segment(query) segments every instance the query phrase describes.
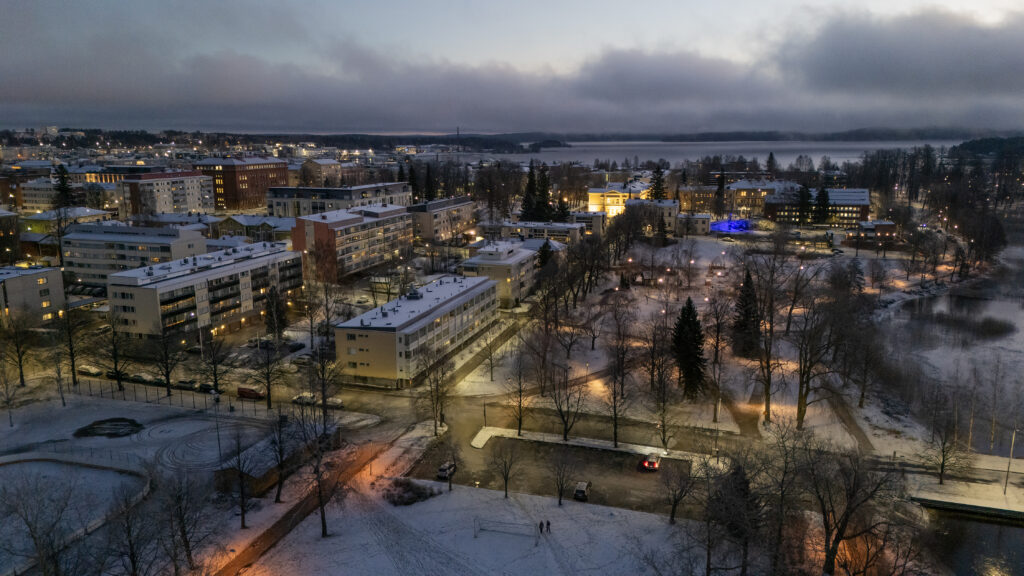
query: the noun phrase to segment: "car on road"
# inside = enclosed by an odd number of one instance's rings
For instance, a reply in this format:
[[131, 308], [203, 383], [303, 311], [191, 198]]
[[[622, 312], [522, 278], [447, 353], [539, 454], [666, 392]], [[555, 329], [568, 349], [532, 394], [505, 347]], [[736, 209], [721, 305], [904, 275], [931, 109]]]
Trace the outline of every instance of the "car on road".
[[148, 374], [142, 373], [135, 373], [128, 376], [128, 380], [132, 382], [137, 383], [149, 385], [157, 385], [161, 382], [156, 378]]
[[194, 379], [180, 379], [172, 386], [176, 389], [183, 390], [187, 390], [194, 391], [197, 383]]
[[105, 373], [98, 368], [90, 365], [81, 365], [76, 370], [79, 374], [92, 377], [97, 377], [101, 376]]
[[335, 396], [336, 397], [331, 397], [326, 400], [326, 404], [328, 408], [339, 410], [344, 410], [344, 404], [343, 400], [339, 397]]
[[104, 373], [107, 379], [116, 380], [118, 379], [118, 375], [120, 374], [120, 380], [125, 381], [123, 380], [128, 380], [128, 374], [124, 372], [120, 372], [115, 370], [108, 370]]
[[457, 467], [455, 461], [447, 461], [438, 468], [437, 474], [437, 478], [443, 480], [448, 480], [456, 471]]
[[316, 395], [310, 392], [303, 392], [291, 398], [291, 403], [299, 405], [314, 405], [316, 402]]
[[840, 249], [836, 248], [833, 248], [832, 251], [833, 254], [837, 255], [844, 254], [844, 251]]
[[592, 483], [588, 481], [581, 481], [576, 484], [573, 496], [575, 500], [584, 502], [588, 501], [592, 485]]
[[262, 388], [250, 386], [238, 386], [236, 392], [238, 397], [256, 400], [262, 400], [266, 398], [266, 393]]
[[298, 365], [304, 365], [310, 363], [311, 357], [309, 353], [303, 353], [305, 354], [300, 354], [296, 356], [292, 359], [292, 363]]
[[287, 342], [287, 347], [290, 352], [295, 352], [304, 348], [305, 344], [302, 342]]
[[194, 345], [187, 348], [185, 349], [186, 353], [193, 354], [201, 354], [202, 352], [202, 348], [198, 345]]
[[204, 382], [199, 384], [196, 388], [196, 390], [202, 393], [215, 394], [215, 389], [213, 384]]
[[661, 456], [652, 453], [647, 455], [639, 462], [638, 467], [641, 471], [649, 471], [653, 472], [658, 471], [660, 464]]
[[368, 297], [364, 296], [360, 296], [355, 302], [355, 304], [360, 305], [366, 305], [370, 303], [370, 299]]
[[732, 237], [728, 236], [724, 236], [726, 237], [722, 237], [721, 240], [722, 242], [731, 243], [735, 242], [735, 241]]

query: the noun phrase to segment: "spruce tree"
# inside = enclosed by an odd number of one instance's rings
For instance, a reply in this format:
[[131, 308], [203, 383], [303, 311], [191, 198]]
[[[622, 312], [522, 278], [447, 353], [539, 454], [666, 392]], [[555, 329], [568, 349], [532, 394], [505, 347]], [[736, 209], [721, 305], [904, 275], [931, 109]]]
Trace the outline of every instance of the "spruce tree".
[[404, 164], [399, 163], [399, 167], [396, 179], [397, 182], [402, 182], [406, 181], [406, 177], [405, 173]]
[[818, 192], [815, 201], [815, 222], [820, 224], [828, 222], [831, 209], [829, 195], [827, 190], [825, 187], [821, 187]]
[[706, 362], [703, 352], [704, 336], [698, 315], [692, 299], [688, 297], [685, 305], [681, 310], [673, 334], [673, 346], [679, 370], [679, 385], [684, 389], [684, 396], [690, 399], [695, 398], [704, 391], [705, 383], [704, 379]]
[[552, 218], [552, 222], [568, 222], [571, 216], [571, 212], [568, 203], [562, 198], [560, 198], [557, 203], [556, 209]]
[[74, 206], [73, 190], [71, 186], [68, 173], [64, 165], [61, 164], [56, 167], [56, 173], [57, 181], [53, 188], [55, 192], [53, 202], [54, 208], [66, 208]]
[[718, 183], [716, 191], [713, 198], [712, 209], [716, 217], [721, 218], [725, 212], [725, 181], [724, 172], [720, 172], [718, 178]]
[[536, 196], [537, 186], [536, 173], [533, 161], [531, 161], [529, 167], [526, 183], [521, 204], [520, 221], [534, 221], [536, 218]]
[[798, 222], [801, 226], [807, 224], [810, 220], [812, 209], [812, 197], [810, 189], [804, 184], [800, 189], [798, 195]]
[[549, 241], [545, 240], [538, 251], [537, 268], [543, 268], [550, 262], [553, 255], [553, 251]]
[[662, 167], [658, 165], [653, 172], [649, 194], [649, 198], [653, 200], [661, 200], [666, 199], [666, 193], [664, 183], [664, 173]]
[[437, 199], [437, 183], [432, 173], [432, 165], [428, 162], [425, 176], [424, 189], [424, 200], [428, 202]]
[[408, 182], [413, 196], [418, 199], [420, 191], [414, 163], [410, 163], [409, 167], [408, 176]]
[[772, 174], [775, 174], [779, 169], [778, 163], [775, 157], [773, 152], [770, 152], [767, 160], [766, 167], [767, 171]]
[[666, 223], [663, 217], [658, 220], [656, 228], [656, 233], [655, 235], [659, 246], [666, 246], [668, 243], [668, 233]]
[[542, 164], [537, 177], [536, 202], [535, 206], [536, 220], [542, 222], [546, 222], [551, 220], [553, 213], [552, 207], [550, 204], [550, 181], [548, 171], [546, 164]]
[[738, 355], [749, 358], [756, 356], [760, 332], [759, 319], [757, 305], [756, 293], [750, 271], [747, 268], [735, 305], [735, 315], [732, 326], [732, 344], [734, 352]]

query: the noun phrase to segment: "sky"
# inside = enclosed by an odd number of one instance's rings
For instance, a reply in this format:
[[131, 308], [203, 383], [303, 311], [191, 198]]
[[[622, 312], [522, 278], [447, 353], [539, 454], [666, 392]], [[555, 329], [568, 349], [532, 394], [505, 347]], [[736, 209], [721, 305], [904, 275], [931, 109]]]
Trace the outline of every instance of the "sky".
[[51, 126], [88, 128], [212, 130], [266, 132], [461, 132], [683, 132], [741, 130], [791, 130], [821, 132], [870, 127], [1024, 129], [1024, 6], [1009, 0], [938, 1], [658, 0], [627, 2], [564, 0], [497, 2], [478, 0], [343, 0], [264, 1], [0, 0], [0, 128]]

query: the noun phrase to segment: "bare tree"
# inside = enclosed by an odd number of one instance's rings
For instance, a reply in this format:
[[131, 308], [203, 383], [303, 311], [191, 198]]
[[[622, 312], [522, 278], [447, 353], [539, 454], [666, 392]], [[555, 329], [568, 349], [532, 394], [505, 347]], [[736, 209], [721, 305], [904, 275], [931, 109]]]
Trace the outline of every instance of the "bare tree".
[[580, 316], [580, 326], [584, 334], [590, 338], [591, 346], [592, 351], [596, 350], [596, 343], [601, 337], [604, 327], [604, 320], [608, 310], [607, 305], [587, 308]]
[[892, 472], [873, 471], [861, 455], [856, 451], [846, 450], [807, 439], [801, 448], [801, 469], [808, 493], [814, 503], [820, 521], [823, 556], [821, 572], [829, 575], [836, 574], [836, 561], [844, 542], [875, 533], [886, 526], [886, 520], [879, 512], [879, 507], [884, 506], [893, 493], [896, 486], [896, 479]]
[[669, 524], [675, 524], [677, 508], [682, 501], [690, 494], [694, 487], [691, 476], [692, 462], [686, 461], [668, 463], [663, 461], [660, 471], [662, 485], [665, 490], [666, 497], [670, 506], [670, 513]]
[[784, 565], [785, 549], [790, 540], [785, 537], [784, 529], [793, 522], [792, 516], [798, 513], [798, 501], [802, 494], [799, 476], [800, 454], [796, 431], [790, 419], [777, 420], [771, 429], [763, 459], [760, 478], [761, 492], [766, 496], [765, 507], [765, 515], [767, 544], [770, 551], [770, 573], [775, 575], [788, 573], [789, 567]]
[[303, 445], [310, 451], [310, 457], [308, 464], [311, 478], [315, 487], [320, 518], [321, 530], [321, 537], [325, 538], [329, 536], [326, 513], [326, 507], [332, 495], [331, 487], [328, 486], [327, 469], [325, 465], [325, 460], [331, 445], [331, 427], [325, 427], [323, 421], [312, 406], [300, 405], [297, 413], [296, 426]]
[[713, 418], [713, 422], [719, 422], [724, 372], [722, 361], [725, 347], [728, 337], [728, 327], [732, 319], [733, 305], [729, 298], [719, 294], [714, 294], [709, 300], [705, 309], [704, 318], [705, 339], [710, 348], [711, 358], [709, 375], [716, 399]]
[[65, 390], [68, 377], [66, 362], [66, 351], [62, 345], [62, 341], [58, 335], [55, 339], [50, 342], [42, 351], [43, 356], [42, 360], [48, 364], [53, 366], [53, 375], [48, 379], [56, 388], [62, 404], [62, 406], [66, 406]]
[[781, 363], [778, 357], [777, 346], [776, 324], [778, 320], [780, 304], [784, 299], [781, 291], [786, 282], [786, 257], [784, 252], [777, 250], [769, 254], [756, 254], [749, 257], [748, 264], [756, 289], [761, 328], [757, 344], [758, 359], [757, 372], [758, 379], [761, 383], [764, 406], [764, 422], [771, 422], [772, 395], [780, 385], [777, 374], [781, 368]]
[[256, 381], [260, 383], [264, 389], [266, 397], [266, 404], [267, 410], [272, 410], [272, 393], [276, 387], [285, 377], [282, 356], [275, 345], [273, 346], [269, 345], [259, 347], [254, 358], [256, 363], [254, 367]]
[[172, 395], [172, 383], [173, 373], [180, 363], [182, 358], [182, 352], [179, 337], [173, 334], [161, 323], [160, 333], [146, 343], [148, 354], [152, 359], [153, 367], [155, 374], [163, 383], [168, 396]]
[[971, 463], [971, 451], [957, 437], [956, 425], [949, 396], [943, 395], [940, 405], [936, 407], [938, 413], [932, 422], [932, 434], [928, 449], [924, 455], [925, 462], [934, 467], [938, 473], [939, 485], [943, 484], [947, 473], [959, 473], [970, 469]]
[[610, 392], [604, 401], [612, 418], [613, 444], [618, 448], [618, 436], [620, 421], [625, 414], [632, 400], [626, 392], [631, 380], [631, 365], [633, 358], [633, 338], [632, 333], [635, 316], [631, 309], [632, 299], [626, 296], [621, 296], [617, 296], [610, 301], [609, 314], [611, 321], [610, 333], [606, 337], [605, 347], [608, 358]]
[[35, 562], [35, 571], [42, 576], [63, 576], [87, 572], [87, 555], [80, 544], [75, 544], [76, 533], [85, 528], [83, 504], [74, 481], [51, 482], [36, 474], [26, 474], [13, 477], [0, 487], [0, 511], [7, 520], [14, 534], [13, 538], [3, 540], [0, 544], [11, 556], [29, 559]]
[[581, 416], [581, 411], [586, 395], [586, 382], [577, 378], [570, 378], [568, 367], [556, 367], [550, 383], [551, 398], [556, 412], [562, 424], [563, 441], [568, 441], [568, 435]]
[[215, 393], [220, 394], [228, 376], [233, 370], [227, 363], [227, 359], [230, 353], [230, 348], [223, 337], [219, 337], [211, 333], [208, 337], [204, 337], [200, 331], [200, 336], [203, 340], [201, 359], [198, 368], [199, 373], [207, 383], [211, 384]]
[[519, 469], [520, 461], [520, 455], [517, 447], [513, 441], [503, 441], [493, 448], [488, 463], [488, 467], [502, 478], [504, 487], [504, 497], [508, 499], [508, 490], [510, 481], [515, 477]]
[[527, 360], [522, 349], [517, 349], [514, 353], [512, 359], [512, 371], [504, 386], [505, 398], [505, 404], [510, 414], [516, 422], [517, 428], [517, 436], [521, 436], [523, 424], [527, 411], [532, 403], [532, 398], [528, 393], [526, 374], [527, 368]]
[[565, 492], [571, 485], [576, 474], [577, 464], [575, 457], [565, 446], [556, 452], [551, 463], [552, 480], [556, 490], [558, 501], [558, 506], [562, 505], [563, 496]]
[[274, 421], [268, 446], [272, 454], [277, 474], [274, 503], [280, 503], [282, 491], [287, 469], [288, 458], [296, 444], [295, 431], [285, 416], [279, 410], [278, 416]]
[[159, 574], [161, 570], [157, 539], [159, 535], [157, 524], [152, 521], [151, 515], [155, 510], [144, 510], [144, 504], [136, 501], [135, 495], [126, 487], [122, 486], [115, 491], [114, 498], [108, 514], [111, 519], [106, 526], [107, 548], [117, 567], [118, 573], [128, 576], [147, 576]]
[[818, 392], [821, 388], [818, 384], [824, 376], [831, 371], [826, 362], [833, 349], [833, 336], [832, 331], [835, 326], [829, 317], [824, 303], [814, 294], [806, 294], [803, 299], [802, 310], [796, 321], [796, 332], [790, 337], [797, 353], [797, 367], [796, 371], [798, 388], [797, 393], [796, 428], [802, 431], [808, 406], [812, 403], [823, 399]]
[[442, 454], [446, 463], [450, 463], [451, 467], [447, 475], [448, 487], [448, 491], [452, 492], [453, 478], [458, 469], [462, 465], [461, 448], [457, 443], [453, 435], [450, 434], [445, 437], [442, 447]]
[[806, 292], [822, 269], [820, 266], [809, 264], [800, 264], [792, 273], [787, 283], [787, 287], [789, 299], [789, 304], [786, 316], [786, 322], [784, 334], [788, 336], [790, 332], [794, 311], [799, 303], [803, 300]]
[[571, 358], [571, 351], [576, 345], [583, 338], [585, 331], [582, 325], [583, 321], [578, 314], [570, 314], [564, 315], [558, 328], [555, 332], [555, 336], [556, 340], [565, 352], [565, 359]]
[[489, 331], [481, 337], [482, 349], [488, 364], [490, 381], [494, 382], [494, 368], [498, 356], [500, 345], [498, 341], [499, 334], [494, 334]]
[[112, 308], [106, 315], [107, 331], [98, 337], [91, 347], [94, 361], [114, 376], [119, 392], [124, 390], [124, 381], [127, 376], [127, 372], [132, 363], [130, 356], [133, 348], [131, 339], [127, 333], [122, 330], [123, 319], [118, 311]]
[[37, 324], [27, 310], [13, 309], [7, 316], [6, 321], [0, 322], [0, 339], [6, 340], [7, 346], [6, 361], [17, 369], [19, 386], [26, 387], [25, 369], [30, 365], [31, 353], [39, 346], [38, 334], [35, 329]]
[[235, 471], [238, 493], [238, 499], [240, 519], [240, 529], [247, 529], [246, 520], [246, 513], [249, 506], [247, 488], [248, 478], [252, 476], [255, 468], [255, 459], [252, 453], [244, 449], [242, 442], [240, 429], [236, 428], [233, 436], [234, 450], [234, 454], [230, 461], [230, 466]]
[[159, 480], [159, 485], [156, 491], [162, 512], [158, 517], [158, 525], [161, 531], [159, 539], [164, 555], [176, 576], [199, 569], [200, 565], [198, 558], [200, 549], [212, 538], [215, 528], [213, 520], [209, 514], [206, 500], [211, 491], [208, 482], [200, 479], [199, 475], [183, 472], [178, 474], [165, 476]]
[[83, 311], [78, 309], [73, 309], [65, 302], [63, 313], [56, 323], [58, 334], [61, 341], [58, 345], [63, 346], [68, 365], [68, 372], [73, 387], [77, 387], [78, 383], [77, 365], [80, 357], [79, 348], [81, 344], [82, 331], [88, 323], [88, 319]]
[[327, 430], [330, 425], [330, 412], [328, 400], [339, 392], [341, 380], [341, 366], [332, 359], [334, 352], [333, 347], [326, 342], [321, 342], [313, 351], [311, 364], [309, 366], [309, 379], [312, 393], [319, 395], [323, 430]]
[[8, 411], [9, 427], [13, 428], [13, 412], [19, 393], [19, 388], [16, 378], [12, 372], [7, 361], [6, 357], [9, 352], [5, 343], [0, 342], [0, 403]]
[[451, 393], [453, 381], [454, 363], [446, 357], [446, 351], [430, 346], [423, 346], [415, 351], [419, 371], [424, 374], [424, 381], [427, 386], [426, 392], [428, 405], [432, 416], [435, 436], [439, 434], [439, 427], [444, 424], [445, 412]]

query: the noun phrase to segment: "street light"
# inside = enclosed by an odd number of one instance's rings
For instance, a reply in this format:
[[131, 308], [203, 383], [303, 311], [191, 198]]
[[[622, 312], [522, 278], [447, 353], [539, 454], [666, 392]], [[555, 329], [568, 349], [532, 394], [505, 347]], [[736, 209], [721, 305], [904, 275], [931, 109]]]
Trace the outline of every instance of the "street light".
[[1008, 461], [1007, 470], [1004, 482], [1004, 488], [1003, 492], [1005, 496], [1006, 495], [1008, 484], [1011, 466], [1012, 466], [1014, 446], [1016, 433], [1018, 429], [1015, 423], [1011, 439], [1011, 443]]

